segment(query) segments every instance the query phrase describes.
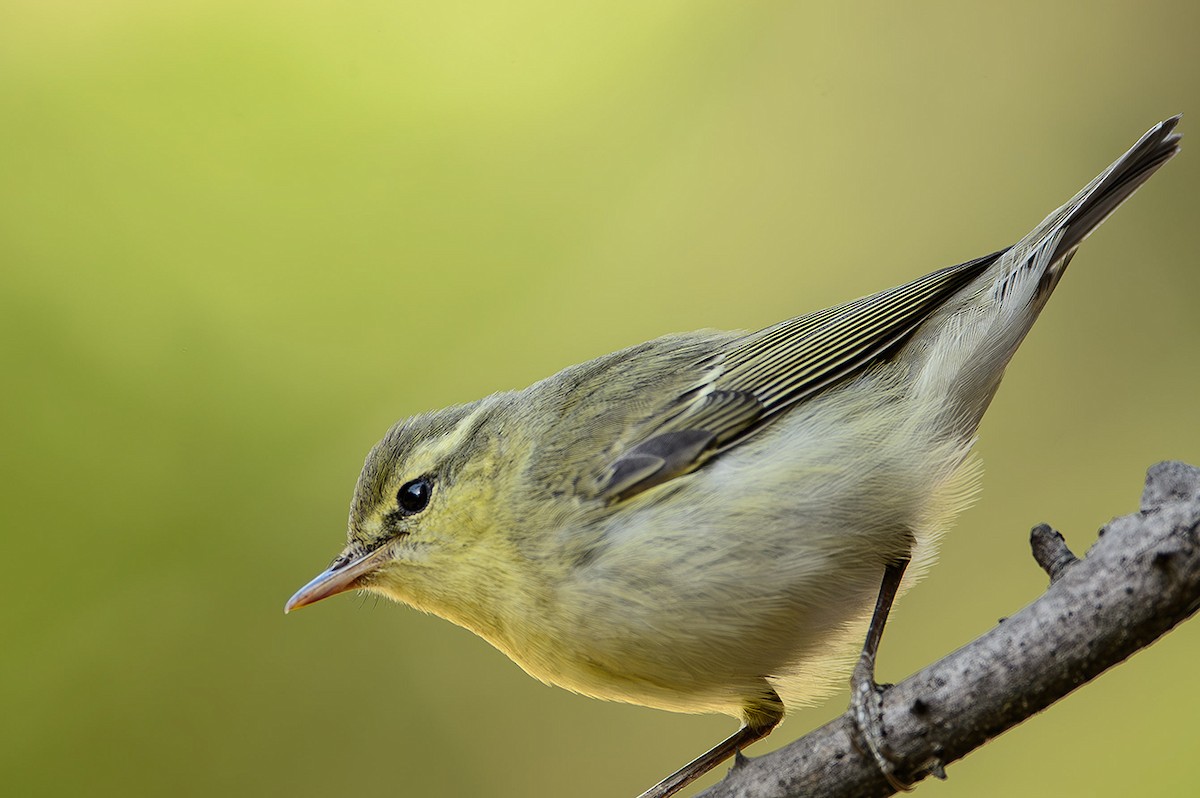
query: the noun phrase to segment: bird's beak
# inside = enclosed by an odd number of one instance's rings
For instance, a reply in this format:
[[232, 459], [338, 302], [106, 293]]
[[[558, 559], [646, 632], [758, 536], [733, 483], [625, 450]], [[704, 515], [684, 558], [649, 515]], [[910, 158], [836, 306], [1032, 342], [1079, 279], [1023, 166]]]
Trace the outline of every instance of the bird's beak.
[[375, 570], [389, 559], [392, 547], [384, 545], [364, 554], [349, 548], [336, 558], [330, 567], [318, 575], [293, 595], [284, 606], [285, 613], [357, 587], [362, 578]]

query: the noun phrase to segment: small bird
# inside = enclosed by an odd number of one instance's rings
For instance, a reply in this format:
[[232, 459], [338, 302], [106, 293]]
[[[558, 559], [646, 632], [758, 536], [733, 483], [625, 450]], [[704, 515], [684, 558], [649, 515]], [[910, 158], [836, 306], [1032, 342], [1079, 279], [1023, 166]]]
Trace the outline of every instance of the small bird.
[[1017, 244], [884, 291], [748, 333], [704, 331], [666, 336], [570, 367], [527, 388], [402, 420], [368, 454], [351, 501], [347, 544], [331, 565], [288, 600], [285, 612], [351, 589], [371, 590], [476, 632], [537, 679], [586, 695], [688, 713], [725, 713], [742, 721], [739, 731], [641, 796], [664, 798], [769, 733], [789, 711], [828, 694], [851, 671], [851, 711], [863, 743], [890, 781], [899, 783], [879, 728], [879, 687], [874, 680], [875, 653], [892, 603], [931, 564], [938, 538], [975, 493], [979, 470], [971, 455], [977, 427], [1011, 359], [1084, 239], [1179, 149], [1178, 115], [1153, 127], [1134, 146]]

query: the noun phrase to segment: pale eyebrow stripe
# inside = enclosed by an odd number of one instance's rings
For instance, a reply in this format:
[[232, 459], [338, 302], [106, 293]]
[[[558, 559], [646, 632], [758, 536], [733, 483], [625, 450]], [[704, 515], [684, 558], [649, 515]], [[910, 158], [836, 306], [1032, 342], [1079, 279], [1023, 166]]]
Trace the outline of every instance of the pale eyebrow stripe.
[[450, 430], [441, 436], [431, 441], [415, 453], [415, 458], [410, 455], [410, 459], [428, 460], [434, 465], [440, 464], [448, 459], [450, 455], [460, 450], [463, 443], [474, 435], [486, 420], [486, 415], [490, 409], [488, 403], [483, 403], [463, 418]]

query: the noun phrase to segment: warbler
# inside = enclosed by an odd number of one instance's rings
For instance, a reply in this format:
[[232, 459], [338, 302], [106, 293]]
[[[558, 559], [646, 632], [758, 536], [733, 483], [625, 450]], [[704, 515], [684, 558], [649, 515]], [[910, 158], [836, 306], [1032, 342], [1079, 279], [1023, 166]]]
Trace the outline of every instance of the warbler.
[[1036, 319], [1082, 241], [1180, 148], [1176, 116], [1153, 127], [1133, 147], [1015, 245], [866, 297], [794, 318], [752, 333], [705, 331], [664, 336], [566, 369], [531, 386], [400, 421], [370, 450], [353, 494], [346, 547], [330, 566], [289, 599], [285, 612], [351, 589], [366, 589], [440, 616], [477, 633], [538, 679], [586, 695], [682, 712], [729, 714], [743, 723], [735, 734], [643, 795], [664, 798], [773, 729], [788, 711], [825, 695], [852, 669], [852, 715], [868, 748], [889, 778], [896, 778], [876, 724], [875, 654], [892, 600], [928, 568], [940, 535], [974, 495], [979, 471], [971, 454], [977, 428], [1010, 359]]

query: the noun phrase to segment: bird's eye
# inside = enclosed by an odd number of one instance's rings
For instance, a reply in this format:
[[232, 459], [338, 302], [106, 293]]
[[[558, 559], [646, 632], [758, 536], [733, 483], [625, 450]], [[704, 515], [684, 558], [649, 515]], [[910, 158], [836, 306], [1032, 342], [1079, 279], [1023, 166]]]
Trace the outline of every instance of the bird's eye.
[[432, 484], [428, 477], [420, 477], [404, 484], [398, 491], [396, 496], [399, 508], [404, 514], [409, 515], [418, 513], [425, 509], [429, 502], [432, 492]]

